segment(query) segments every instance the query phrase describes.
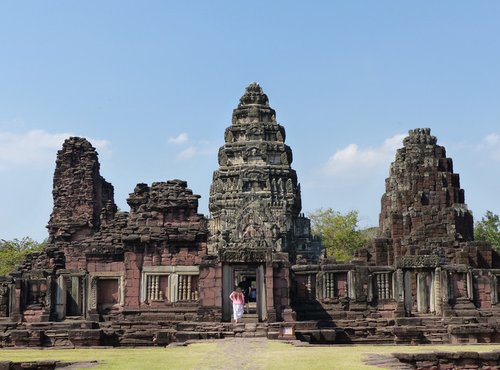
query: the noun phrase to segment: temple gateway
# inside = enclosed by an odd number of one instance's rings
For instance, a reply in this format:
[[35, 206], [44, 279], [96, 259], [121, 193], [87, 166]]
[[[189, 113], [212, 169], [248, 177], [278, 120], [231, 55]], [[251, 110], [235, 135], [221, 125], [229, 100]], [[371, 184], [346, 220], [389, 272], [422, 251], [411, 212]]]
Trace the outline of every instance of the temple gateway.
[[[297, 174], [292, 168], [292, 150], [285, 142], [286, 134], [261, 87], [253, 82], [247, 88], [232, 116], [232, 123], [224, 132], [224, 143], [218, 154], [219, 167], [214, 171], [209, 200], [210, 218], [198, 213], [198, 198], [183, 180], [138, 184], [127, 200], [130, 212], [116, 211], [113, 186], [101, 176], [96, 150], [85, 138], [69, 137], [57, 155], [53, 186], [54, 207], [48, 224], [49, 242], [44, 251], [28, 255], [23, 263], [8, 276], [0, 277], [0, 346], [164, 345], [176, 341], [237, 336], [266, 336], [271, 339], [296, 338], [313, 343], [468, 343], [500, 341], [499, 316], [500, 258], [488, 243], [474, 241], [473, 220], [451, 160], [428, 129], [410, 130], [392, 164], [381, 203], [379, 233], [347, 263], [339, 263], [326, 255], [320, 240], [311, 235], [310, 220], [301, 213], [301, 194]], [[237, 285], [245, 289], [248, 302], [242, 323], [232, 323], [229, 294]]]

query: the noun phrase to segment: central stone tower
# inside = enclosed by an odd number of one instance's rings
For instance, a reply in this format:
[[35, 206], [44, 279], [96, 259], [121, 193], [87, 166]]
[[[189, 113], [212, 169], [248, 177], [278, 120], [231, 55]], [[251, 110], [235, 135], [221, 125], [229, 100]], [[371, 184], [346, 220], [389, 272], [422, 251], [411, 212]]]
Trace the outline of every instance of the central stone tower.
[[210, 191], [209, 208], [211, 215], [210, 224], [209, 253], [217, 256], [222, 268], [222, 319], [228, 322], [231, 311], [229, 293], [238, 285], [245, 290], [256, 292], [255, 301], [255, 316], [260, 321], [274, 321], [288, 315], [290, 304], [290, 265], [298, 260], [318, 260], [322, 243], [311, 240], [309, 220], [301, 215], [301, 196], [296, 172], [291, 168], [292, 151], [285, 143], [285, 128], [276, 122], [276, 112], [269, 106], [268, 97], [257, 83], [252, 83], [247, 88], [232, 116], [232, 125], [225, 130], [225, 144], [220, 148], [218, 157], [219, 169], [214, 172]]
[[257, 83], [252, 83], [247, 88], [232, 116], [232, 125], [225, 130], [225, 143], [219, 150], [219, 169], [214, 172], [212, 185], [210, 191], [209, 209], [211, 213], [211, 226], [213, 246], [217, 251], [232, 250], [244, 251], [257, 250], [279, 252], [292, 252], [294, 243], [293, 230], [301, 208], [300, 186], [297, 181], [296, 172], [291, 168], [292, 158], [292, 151], [285, 143], [285, 128], [276, 122], [276, 112], [269, 106], [268, 97]]

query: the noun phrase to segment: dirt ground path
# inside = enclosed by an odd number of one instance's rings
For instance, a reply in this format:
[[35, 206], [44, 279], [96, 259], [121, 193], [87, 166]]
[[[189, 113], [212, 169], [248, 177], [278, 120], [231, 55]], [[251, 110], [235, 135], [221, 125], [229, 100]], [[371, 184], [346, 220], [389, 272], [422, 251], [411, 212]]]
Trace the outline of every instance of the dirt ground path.
[[200, 370], [204, 369], [231, 370], [235, 369], [244, 370], [262, 370], [264, 369], [256, 360], [260, 354], [264, 354], [266, 352], [267, 342], [267, 338], [233, 338], [229, 339], [216, 340], [216, 349], [207, 357], [206, 366], [201, 367]]

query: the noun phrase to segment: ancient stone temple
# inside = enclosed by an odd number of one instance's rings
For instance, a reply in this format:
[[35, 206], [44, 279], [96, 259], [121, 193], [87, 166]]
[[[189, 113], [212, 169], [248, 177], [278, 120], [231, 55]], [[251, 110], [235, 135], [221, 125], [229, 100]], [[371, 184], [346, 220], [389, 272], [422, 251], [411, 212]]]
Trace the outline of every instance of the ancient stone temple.
[[[54, 208], [48, 225], [49, 245], [43, 252], [29, 254], [20, 266], [8, 276], [0, 277], [0, 346], [164, 345], [175, 341], [236, 336], [266, 336], [271, 339], [296, 338], [314, 343], [457, 343], [500, 341], [499, 315], [500, 311], [500, 259], [488, 243], [474, 241], [472, 213], [468, 210], [458, 174], [454, 173], [452, 161], [428, 129], [411, 130], [392, 163], [381, 203], [379, 235], [356, 253], [350, 263], [340, 263], [325, 255], [320, 240], [311, 236], [310, 221], [301, 214], [301, 197], [297, 174], [292, 168], [292, 151], [285, 143], [285, 132], [261, 87], [255, 82], [247, 87], [224, 134], [224, 144], [219, 151], [219, 167], [214, 171], [209, 200], [210, 217], [198, 213], [198, 196], [193, 193], [181, 179], [137, 185], [127, 200], [130, 211], [118, 211], [114, 201], [114, 188], [101, 177], [97, 152], [86, 139], [73, 137], [66, 140], [57, 156], [53, 190]], [[245, 289], [248, 303], [243, 323], [232, 324], [229, 294], [237, 285]]]

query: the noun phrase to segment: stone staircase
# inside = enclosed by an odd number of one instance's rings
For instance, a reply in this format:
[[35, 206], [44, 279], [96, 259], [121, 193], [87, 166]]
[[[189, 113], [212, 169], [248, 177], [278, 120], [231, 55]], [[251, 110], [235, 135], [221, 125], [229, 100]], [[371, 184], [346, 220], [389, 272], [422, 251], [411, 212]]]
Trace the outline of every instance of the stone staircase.
[[214, 339], [218, 339], [236, 337], [267, 337], [268, 325], [265, 323], [251, 322], [252, 318], [246, 318], [247, 322], [236, 323], [204, 322], [178, 322], [156, 321], [116, 321], [100, 323], [100, 327], [103, 333], [102, 338], [103, 345], [124, 346], [140, 346], [167, 345], [174, 342], [183, 342], [195, 340]]
[[97, 322], [81, 320], [73, 320], [61, 322], [42, 322], [24, 323], [4, 322], [0, 323], [0, 329], [2, 331], [0, 347], [71, 347], [96, 346], [100, 345], [101, 331]]
[[449, 335], [445, 321], [442, 317], [428, 316], [420, 316], [412, 317], [396, 318], [393, 330], [394, 336], [394, 343], [399, 344], [406, 344], [410, 345], [419, 344], [438, 344], [449, 343]]
[[494, 336], [496, 332], [493, 328], [499, 326], [491, 323], [491, 319], [487, 317], [470, 316], [438, 317], [430, 315], [396, 319], [396, 324], [394, 328], [395, 344], [442, 344], [449, 343], [456, 344], [467, 343], [490, 342], [495, 340]]
[[169, 344], [196, 340], [247, 337], [266, 337], [270, 339], [296, 339], [315, 344], [362, 344], [428, 344], [498, 342], [500, 338], [496, 328], [500, 328], [500, 318], [493, 311], [480, 316], [466, 316], [440, 317], [426, 315], [393, 319], [349, 317], [342, 315], [336, 320], [319, 320], [267, 323], [258, 322], [257, 314], [245, 314], [241, 323], [157, 320], [155, 315], [138, 316], [133, 320], [116, 316], [111, 320], [100, 322], [70, 318], [62, 322], [45, 322], [17, 323], [4, 320], [0, 322], [0, 347], [74, 347], [97, 346], [164, 346]]
[[249, 314], [244, 314], [240, 321], [244, 323], [257, 323], [258, 321], [258, 316], [256, 313], [253, 313]]
[[377, 344], [390, 344], [394, 343], [394, 338], [392, 330], [394, 324], [394, 320], [380, 319], [348, 320], [343, 319], [335, 321], [303, 321], [295, 323], [295, 334], [297, 339], [311, 343], [338, 344], [346, 344], [351, 343], [364, 344], [368, 343]]

